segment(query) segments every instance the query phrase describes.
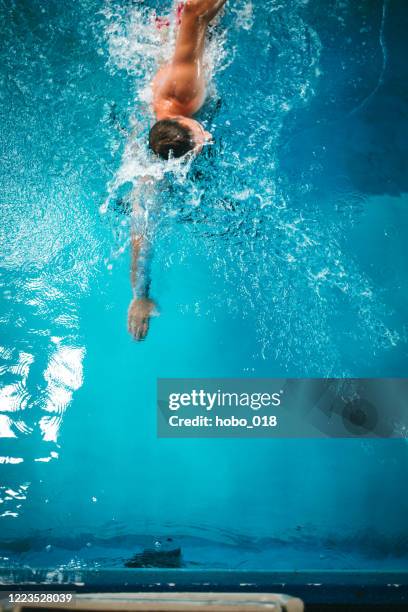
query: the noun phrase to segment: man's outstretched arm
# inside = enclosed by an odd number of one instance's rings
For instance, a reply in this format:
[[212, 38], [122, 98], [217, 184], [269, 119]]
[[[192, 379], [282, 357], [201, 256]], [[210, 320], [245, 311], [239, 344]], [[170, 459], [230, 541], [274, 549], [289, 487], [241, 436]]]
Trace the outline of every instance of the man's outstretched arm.
[[128, 329], [135, 340], [142, 340], [146, 337], [149, 326], [149, 321], [155, 309], [155, 302], [149, 298], [151, 279], [150, 272], [151, 246], [143, 231], [138, 227], [142, 213], [138, 204], [135, 204], [133, 210], [133, 223], [137, 226], [132, 228], [131, 241], [131, 282], [133, 297], [128, 310]]

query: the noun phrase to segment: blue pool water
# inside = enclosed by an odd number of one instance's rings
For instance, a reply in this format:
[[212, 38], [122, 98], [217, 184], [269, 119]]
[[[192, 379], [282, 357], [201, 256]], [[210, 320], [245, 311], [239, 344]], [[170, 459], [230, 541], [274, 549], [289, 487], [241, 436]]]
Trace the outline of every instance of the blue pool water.
[[158, 210], [151, 218], [154, 246], [152, 294], [161, 309], [144, 344], [133, 343], [126, 330], [126, 311], [130, 299], [127, 198], [144, 167], [161, 175], [163, 167], [149, 158], [144, 144], [149, 124], [145, 89], [161, 50], [152, 18], [169, 11], [169, 1], [25, 0], [1, 0], [1, 273], [2, 295], [0, 423], [0, 563], [3, 568], [36, 567], [81, 569], [123, 567], [125, 560], [160, 541], [164, 547], [181, 546], [184, 568], [288, 570], [407, 570], [407, 448], [406, 440], [157, 439], [155, 398], [157, 377], [405, 376], [407, 371], [407, 171], [407, 65], [403, 60], [408, 7], [397, 0], [239, 0], [229, 5], [211, 35], [207, 64], [213, 76], [208, 101], [199, 115], [216, 142], [187, 169], [175, 167], [164, 176], [152, 197]]

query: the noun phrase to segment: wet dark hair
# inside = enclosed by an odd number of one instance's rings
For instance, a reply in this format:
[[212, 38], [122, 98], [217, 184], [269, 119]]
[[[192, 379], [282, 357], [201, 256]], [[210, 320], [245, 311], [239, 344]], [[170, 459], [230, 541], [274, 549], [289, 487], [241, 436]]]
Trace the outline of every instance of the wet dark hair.
[[151, 129], [149, 135], [149, 146], [157, 155], [166, 160], [171, 156], [175, 158], [181, 157], [194, 148], [195, 144], [191, 131], [176, 120], [170, 119], [164, 119], [155, 123]]

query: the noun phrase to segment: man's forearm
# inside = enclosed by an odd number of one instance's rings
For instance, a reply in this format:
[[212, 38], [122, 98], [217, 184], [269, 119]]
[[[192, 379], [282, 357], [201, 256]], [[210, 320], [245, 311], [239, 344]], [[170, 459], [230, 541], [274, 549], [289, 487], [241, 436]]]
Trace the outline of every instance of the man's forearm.
[[131, 258], [131, 282], [133, 294], [135, 298], [148, 297], [150, 289], [151, 280], [150, 271], [150, 245], [144, 236], [140, 235], [139, 236], [133, 235], [131, 239], [131, 247], [132, 251]]

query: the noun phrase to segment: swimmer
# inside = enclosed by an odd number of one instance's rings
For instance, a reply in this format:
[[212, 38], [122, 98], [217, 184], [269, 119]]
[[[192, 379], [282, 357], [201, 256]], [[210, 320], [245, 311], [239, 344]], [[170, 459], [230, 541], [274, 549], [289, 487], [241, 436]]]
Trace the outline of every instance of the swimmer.
[[[206, 86], [203, 67], [203, 56], [208, 25], [224, 5], [227, 0], [186, 0], [178, 9], [179, 27], [176, 38], [175, 50], [171, 61], [159, 69], [152, 82], [153, 104], [153, 111], [157, 120], [151, 129], [149, 135], [149, 148], [162, 159], [179, 158], [190, 152], [194, 154], [200, 153], [204, 145], [211, 141], [211, 135], [193, 116], [201, 107], [205, 101]], [[132, 255], [131, 279], [134, 296], [128, 310], [128, 329], [135, 340], [143, 340], [147, 335], [150, 317], [155, 313], [155, 303], [149, 298], [150, 278], [148, 271], [148, 262], [149, 250], [143, 234], [133, 232], [131, 241]], [[137, 217], [141, 212], [136, 199], [133, 208], [133, 216]], [[159, 18], [158, 27], [169, 24]]]
[[211, 136], [193, 116], [201, 107], [204, 101], [206, 86], [203, 67], [203, 57], [207, 27], [210, 22], [224, 5], [226, 0], [188, 0], [184, 5], [172, 60], [158, 71], [152, 82], [153, 108], [157, 121], [150, 130], [149, 139], [149, 146], [160, 158], [167, 159], [171, 156], [177, 158], [191, 151], [199, 153], [205, 143], [211, 141]]

